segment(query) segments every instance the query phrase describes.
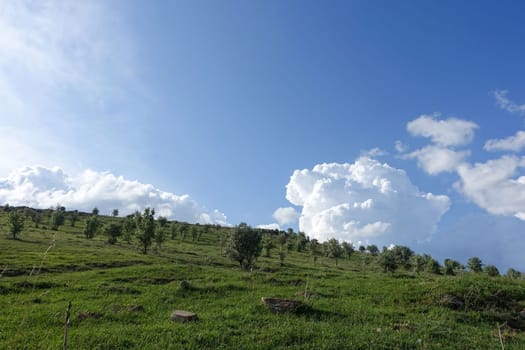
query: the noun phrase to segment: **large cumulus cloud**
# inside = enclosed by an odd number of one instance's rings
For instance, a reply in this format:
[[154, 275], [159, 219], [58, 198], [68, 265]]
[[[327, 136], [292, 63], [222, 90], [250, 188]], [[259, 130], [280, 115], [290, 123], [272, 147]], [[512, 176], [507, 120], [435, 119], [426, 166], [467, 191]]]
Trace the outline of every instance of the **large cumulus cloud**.
[[121, 176], [116, 176], [108, 172], [99, 172], [87, 169], [77, 176], [70, 176], [58, 167], [48, 168], [39, 166], [23, 167], [12, 172], [5, 178], [0, 178], [0, 203], [7, 203], [11, 205], [24, 205], [39, 208], [46, 208], [54, 206], [59, 203], [67, 208], [89, 211], [96, 206], [103, 213], [110, 213], [113, 208], [118, 208], [122, 214], [128, 214], [146, 207], [151, 207], [156, 209], [157, 214], [173, 219], [190, 222], [227, 224], [227, 217], [218, 210], [208, 210], [199, 204], [188, 195], [178, 195], [160, 190], [149, 184], [145, 184], [138, 181], [125, 179]]
[[335, 163], [315, 165], [313, 169], [295, 170], [287, 186], [287, 199], [293, 204], [302, 208], [299, 224], [299, 229], [311, 236], [323, 240], [333, 237], [354, 242], [368, 242], [381, 245], [394, 244], [411, 244], [428, 239], [435, 230], [440, 218], [449, 209], [450, 201], [447, 196], [423, 192], [413, 185], [405, 172], [368, 157], [361, 157], [353, 163]]

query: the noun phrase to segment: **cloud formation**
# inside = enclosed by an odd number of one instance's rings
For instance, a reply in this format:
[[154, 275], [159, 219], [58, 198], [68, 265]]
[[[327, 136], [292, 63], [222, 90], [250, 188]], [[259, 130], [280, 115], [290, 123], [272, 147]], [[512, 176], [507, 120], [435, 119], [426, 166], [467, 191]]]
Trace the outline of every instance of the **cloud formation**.
[[293, 204], [302, 207], [299, 229], [312, 237], [323, 240], [333, 237], [352, 242], [369, 242], [381, 245], [387, 245], [394, 242], [398, 244], [411, 244], [428, 239], [434, 232], [441, 217], [449, 208], [451, 202], [447, 196], [421, 192], [410, 180], [404, 171], [390, 166], [368, 157], [361, 157], [353, 163], [341, 163], [320, 164], [311, 169], [295, 170], [287, 186], [286, 198]]
[[474, 136], [474, 130], [478, 128], [477, 123], [454, 118], [450, 118], [443, 120], [435, 119], [441, 115], [437, 113], [431, 116], [427, 115], [423, 115], [407, 124], [407, 131], [414, 136], [421, 136], [429, 138], [436, 144], [443, 146], [458, 146], [467, 144], [471, 142]]
[[287, 225], [292, 224], [296, 222], [299, 216], [299, 213], [292, 207], [282, 207], [277, 209], [276, 209], [274, 213], [273, 214], [273, 218], [276, 220], [279, 225]]
[[455, 184], [455, 188], [480, 207], [492, 214], [510, 216], [514, 216], [525, 221], [525, 176], [519, 175], [519, 170], [525, 168], [525, 157], [519, 157], [506, 155], [498, 159], [472, 165], [468, 164], [461, 165], [458, 169], [458, 174], [461, 180]]
[[98, 172], [91, 170], [86, 170], [77, 176], [69, 176], [59, 167], [49, 168], [38, 166], [32, 166], [19, 169], [10, 173], [6, 178], [0, 178], [0, 203], [6, 203], [16, 206], [23, 205], [38, 208], [46, 208], [53, 207], [59, 203], [69, 209], [77, 209], [83, 211], [91, 211], [95, 206], [103, 213], [108, 214], [117, 207], [122, 215], [130, 214], [137, 210], [142, 210], [146, 207], [155, 208], [157, 214], [182, 221], [228, 225], [226, 216], [218, 210], [208, 210], [199, 204], [188, 195], [178, 195], [160, 190], [151, 185], [132, 180], [106, 172]]
[[501, 108], [511, 113], [524, 114], [525, 114], [525, 104], [519, 105], [514, 102], [507, 97], [509, 91], [505, 90], [497, 90], [493, 92], [493, 94], [496, 100], [497, 105]]
[[426, 172], [431, 175], [436, 175], [443, 172], [451, 172], [457, 169], [458, 166], [463, 163], [465, 159], [470, 155], [470, 151], [456, 151], [445, 147], [433, 145], [429, 145], [404, 156], [409, 159], [416, 159], [419, 167], [420, 167]]
[[518, 131], [515, 135], [502, 139], [491, 139], [486, 142], [484, 146], [485, 150], [494, 152], [495, 151], [507, 151], [518, 152], [525, 148], [525, 131]]

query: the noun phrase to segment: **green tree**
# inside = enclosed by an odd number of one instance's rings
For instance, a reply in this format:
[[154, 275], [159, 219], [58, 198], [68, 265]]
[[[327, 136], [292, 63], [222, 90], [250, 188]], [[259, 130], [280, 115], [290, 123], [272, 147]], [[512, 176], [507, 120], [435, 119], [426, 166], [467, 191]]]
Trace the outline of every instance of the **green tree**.
[[154, 238], [157, 250], [162, 250], [162, 246], [164, 242], [165, 242], [167, 237], [167, 233], [166, 228], [162, 227], [160, 227], [156, 232]]
[[296, 238], [296, 244], [297, 252], [303, 252], [306, 248], [308, 242], [308, 238], [306, 237], [305, 233], [301, 232], [299, 232]]
[[163, 216], [159, 216], [157, 219], [158, 223], [161, 228], [164, 228], [168, 223], [168, 222], [167, 218]]
[[308, 248], [309, 252], [313, 262], [315, 264], [319, 255], [319, 249], [320, 245], [317, 239], [312, 239], [309, 241]]
[[492, 265], [486, 265], [484, 269], [484, 270], [488, 275], [492, 277], [496, 277], [500, 275], [499, 271], [496, 266]]
[[271, 248], [272, 250], [275, 246], [272, 238], [270, 234], [265, 234], [267, 235], [264, 235], [262, 242], [263, 247], [265, 251], [265, 256], [269, 258], [270, 256]]
[[414, 272], [419, 275], [420, 272], [423, 271], [428, 259], [425, 259], [425, 257], [417, 254], [416, 254], [411, 257], [411, 265], [413, 269]]
[[398, 264], [396, 256], [392, 250], [387, 249], [382, 252], [379, 256], [377, 261], [379, 265], [379, 266], [383, 268], [383, 272], [388, 273], [392, 273], [398, 268]]
[[56, 230], [65, 223], [65, 208], [59, 205], [57, 205], [51, 216], [51, 228], [52, 230]]
[[131, 242], [136, 231], [136, 227], [134, 219], [132, 216], [128, 216], [124, 219], [122, 227], [123, 237], [125, 241], [129, 244]]
[[378, 255], [379, 251], [379, 247], [378, 249], [377, 245], [372, 244], [367, 246], [367, 251], [373, 256], [374, 256]]
[[96, 207], [95, 206], [92, 210], [92, 215], [96, 216], [99, 215], [99, 209]]
[[92, 239], [98, 232], [102, 225], [97, 215], [92, 215], [86, 220], [85, 225], [85, 227], [83, 232], [86, 238], [88, 239]]
[[328, 241], [328, 255], [329, 257], [334, 259], [335, 260], [335, 264], [337, 267], [338, 263], [338, 259], [342, 257], [344, 253], [344, 251], [338, 240], [334, 238], [333, 238]]
[[78, 210], [75, 210], [71, 212], [69, 216], [71, 227], [75, 227], [75, 225], [78, 220], [79, 216]]
[[153, 241], [156, 232], [156, 228], [154, 216], [155, 214], [155, 210], [149, 208], [145, 208], [142, 214], [138, 213], [135, 216], [136, 236], [142, 248], [142, 253], [146, 254]]
[[391, 250], [395, 256], [397, 261], [398, 265], [402, 266], [407, 270], [411, 268], [410, 260], [412, 255], [415, 253], [408, 247], [400, 245], [395, 245]]
[[516, 270], [513, 268], [509, 268], [506, 273], [506, 276], [511, 279], [518, 279], [522, 277], [522, 273], [520, 271]]
[[455, 270], [459, 269], [461, 265], [458, 261], [450, 259], [448, 259], [448, 258], [444, 260], [444, 269], [445, 275], [455, 275]]
[[441, 274], [441, 267], [438, 261], [432, 258], [426, 262], [426, 268], [428, 272], [435, 274]]
[[39, 223], [41, 222], [41, 215], [40, 213], [36, 211], [32, 211], [30, 215], [31, 220], [34, 224], [34, 227], [37, 228], [39, 227]]
[[122, 225], [114, 223], [112, 223], [105, 227], [104, 234], [105, 234], [107, 238], [107, 242], [110, 244], [114, 244], [116, 243], [118, 238], [122, 235]]
[[252, 268], [256, 259], [260, 255], [262, 248], [262, 236], [260, 232], [252, 228], [245, 223], [242, 223], [235, 227], [229, 241], [226, 249], [227, 255], [231, 260], [237, 261], [242, 269], [246, 271]]
[[341, 244], [342, 248], [348, 259], [350, 259], [353, 253], [354, 253], [354, 249], [352, 244], [348, 242], [344, 241]]
[[8, 225], [9, 231], [13, 239], [17, 240], [17, 237], [22, 231], [24, 229], [25, 217], [23, 214], [17, 211], [10, 211], [8, 217]]
[[477, 257], [472, 257], [468, 259], [467, 263], [467, 267], [472, 271], [476, 273], [478, 273], [482, 272], [482, 264], [483, 266], [481, 259]]
[[119, 209], [116, 208], [112, 210], [112, 216], [114, 217], [118, 217], [119, 215]]
[[176, 238], [178, 231], [178, 226], [176, 222], [172, 222], [170, 225], [170, 230], [171, 238], [172, 240], [176, 239]]

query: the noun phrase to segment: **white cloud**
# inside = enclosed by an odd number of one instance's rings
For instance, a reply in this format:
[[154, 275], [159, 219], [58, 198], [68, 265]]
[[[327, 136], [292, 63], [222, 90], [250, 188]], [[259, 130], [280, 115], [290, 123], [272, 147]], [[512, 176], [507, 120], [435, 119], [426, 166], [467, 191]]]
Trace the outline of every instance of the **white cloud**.
[[296, 222], [299, 216], [299, 213], [292, 207], [286, 207], [282, 208], [277, 208], [273, 214], [273, 218], [281, 225], [287, 225], [292, 224]]
[[459, 166], [458, 173], [461, 180], [454, 185], [458, 190], [480, 207], [492, 214], [514, 216], [525, 221], [525, 176], [519, 176], [519, 170], [525, 168], [525, 157], [504, 156], [498, 159], [488, 161], [484, 163], [477, 163], [473, 165], [465, 164]]
[[515, 135], [502, 139], [491, 139], [486, 142], [483, 148], [488, 151], [509, 151], [518, 152], [522, 150], [525, 146], [525, 131], [518, 131]]
[[377, 147], [361, 152], [361, 156], [371, 157], [371, 158], [384, 156], [388, 153], [384, 151]]
[[422, 168], [426, 172], [431, 175], [435, 175], [444, 172], [451, 172], [456, 170], [458, 166], [464, 162], [464, 159], [470, 155], [470, 151], [456, 151], [443, 147], [434, 145], [430, 145], [406, 155], [405, 157], [411, 159], [417, 159], [418, 166]]
[[525, 114], [525, 104], [519, 105], [507, 98], [508, 91], [506, 90], [497, 90], [493, 92], [494, 96], [499, 107], [511, 113]]
[[152, 185], [126, 179], [121, 176], [116, 176], [108, 172], [98, 172], [91, 170], [85, 170], [77, 176], [69, 176], [59, 167], [49, 168], [38, 166], [32, 166], [19, 169], [11, 173], [5, 178], [0, 178], [0, 203], [6, 203], [17, 206], [22, 205], [39, 208], [49, 208], [59, 203], [69, 209], [76, 209], [84, 211], [89, 211], [96, 206], [103, 213], [109, 214], [113, 208], [118, 208], [121, 214], [129, 214], [147, 207], [155, 208], [157, 214], [182, 221], [228, 225], [226, 216], [218, 210], [209, 211], [194, 200], [188, 195], [178, 195], [157, 189]]
[[441, 115], [437, 113], [431, 116], [423, 115], [407, 124], [407, 131], [414, 136], [421, 136], [429, 138], [435, 143], [442, 146], [458, 146], [467, 144], [471, 142], [474, 136], [474, 130], [478, 128], [478, 125], [473, 122], [467, 121], [461, 119], [451, 118], [444, 120], [437, 120], [435, 119]]
[[333, 237], [352, 242], [364, 241], [386, 246], [393, 242], [400, 244], [409, 244], [425, 240], [435, 231], [437, 223], [450, 206], [450, 201], [447, 196], [421, 192], [410, 180], [404, 171], [379, 162], [368, 157], [361, 157], [353, 163], [334, 163], [317, 165], [311, 170], [306, 169], [294, 171], [287, 186], [287, 198], [292, 204], [303, 207], [299, 223], [299, 229], [312, 237], [323, 240]]

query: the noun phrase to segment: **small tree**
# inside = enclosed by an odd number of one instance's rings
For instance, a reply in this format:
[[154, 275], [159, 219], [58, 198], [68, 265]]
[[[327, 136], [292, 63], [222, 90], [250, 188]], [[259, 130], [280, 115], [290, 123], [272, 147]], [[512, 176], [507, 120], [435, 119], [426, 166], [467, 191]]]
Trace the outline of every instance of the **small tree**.
[[122, 228], [124, 240], [129, 244], [131, 242], [136, 231], [136, 226], [133, 217], [127, 216], [124, 220]]
[[461, 265], [459, 262], [451, 259], [449, 259], [448, 258], [444, 260], [444, 269], [445, 275], [455, 275], [455, 270], [457, 270]]
[[96, 207], [95, 206], [92, 210], [92, 215], [97, 216], [99, 215], [99, 209]]
[[178, 231], [178, 226], [176, 222], [172, 222], [169, 227], [171, 238], [172, 240], [176, 239], [176, 238]]
[[78, 210], [75, 210], [70, 213], [69, 217], [71, 225], [71, 227], [75, 227], [76, 222], [78, 221], [79, 215]]
[[99, 219], [97, 215], [91, 215], [86, 221], [84, 230], [84, 234], [87, 239], [91, 239], [96, 235], [100, 228], [101, 228], [102, 224]]
[[272, 250], [275, 246], [272, 238], [271, 235], [267, 234], [268, 235], [264, 235], [262, 242], [263, 247], [265, 251], [265, 257], [269, 257], [268, 258], [270, 257], [271, 248]]
[[427, 261], [423, 256], [416, 254], [411, 257], [411, 265], [413, 269], [414, 272], [419, 275], [420, 272], [423, 271], [425, 265]]
[[114, 217], [118, 217], [119, 215], [119, 210], [116, 208], [112, 210], [112, 216]]
[[319, 255], [319, 247], [320, 245], [317, 239], [311, 239], [308, 245], [309, 252], [313, 262], [315, 264]]
[[522, 273], [520, 271], [516, 270], [513, 268], [509, 268], [506, 273], [506, 276], [511, 279], [518, 279], [522, 277]]
[[39, 212], [33, 211], [30, 215], [31, 220], [34, 224], [34, 227], [37, 228], [39, 227], [39, 223], [41, 222], [41, 214]]
[[335, 264], [337, 267], [338, 263], [338, 259], [342, 257], [344, 253], [344, 251], [340, 244], [338, 240], [334, 238], [333, 238], [328, 241], [328, 255], [329, 257], [334, 259], [335, 260]]
[[441, 267], [438, 261], [432, 258], [426, 262], [426, 267], [428, 272], [435, 274], [441, 274]]
[[499, 271], [496, 266], [492, 265], [486, 265], [484, 269], [484, 270], [488, 275], [492, 277], [496, 277], [500, 275]]
[[143, 253], [146, 254], [148, 250], [151, 245], [155, 235], [156, 228], [154, 216], [155, 214], [155, 209], [145, 208], [142, 214], [138, 213], [135, 216], [136, 236], [140, 243], [141, 244]]
[[162, 246], [165, 241], [166, 241], [167, 235], [166, 229], [162, 227], [160, 227], [156, 232], [154, 238], [156, 245], [156, 249], [158, 250], [162, 250]]
[[296, 238], [296, 244], [297, 252], [301, 252], [305, 250], [308, 242], [308, 238], [306, 237], [305, 233], [301, 232], [299, 232]]
[[116, 243], [119, 236], [121, 236], [122, 232], [122, 226], [119, 224], [111, 223], [105, 228], [104, 233], [107, 237], [107, 242], [110, 244], [114, 244]]
[[467, 266], [470, 270], [476, 273], [480, 273], [482, 270], [482, 264], [483, 266], [481, 259], [477, 257], [472, 257], [468, 259]]
[[24, 228], [25, 216], [19, 212], [17, 211], [10, 211], [8, 217], [8, 225], [10, 233], [12, 237], [12, 238], [16, 240], [19, 233], [21, 233]]
[[398, 265], [396, 257], [393, 251], [389, 250], [385, 250], [381, 254], [380, 253], [377, 261], [379, 265], [383, 268], [383, 272], [388, 273], [393, 273], [398, 267]]
[[56, 230], [65, 223], [65, 208], [59, 205], [57, 205], [51, 216], [51, 228], [52, 230]]
[[286, 255], [286, 253], [282, 250], [280, 250], [279, 253], [279, 266], [284, 266], [284, 262]]
[[402, 266], [407, 270], [411, 268], [411, 256], [415, 253], [408, 247], [399, 245], [395, 245], [391, 250], [395, 256], [397, 261], [398, 265]]
[[159, 216], [157, 219], [158, 223], [161, 228], [163, 228], [167, 225], [168, 221], [166, 217], [162, 216]]
[[376, 245], [372, 244], [373, 245], [368, 245], [367, 248], [368, 252], [373, 256], [374, 256], [378, 255], [379, 251], [379, 249]]
[[246, 271], [252, 268], [256, 258], [260, 255], [262, 248], [262, 234], [257, 230], [253, 229], [245, 223], [242, 223], [235, 227], [228, 243], [227, 250], [227, 256], [231, 259], [238, 262], [241, 268]]
[[354, 249], [352, 244], [348, 242], [344, 241], [340, 244], [343, 249], [345, 255], [346, 253], [347, 259], [350, 259], [353, 253], [354, 253]]

